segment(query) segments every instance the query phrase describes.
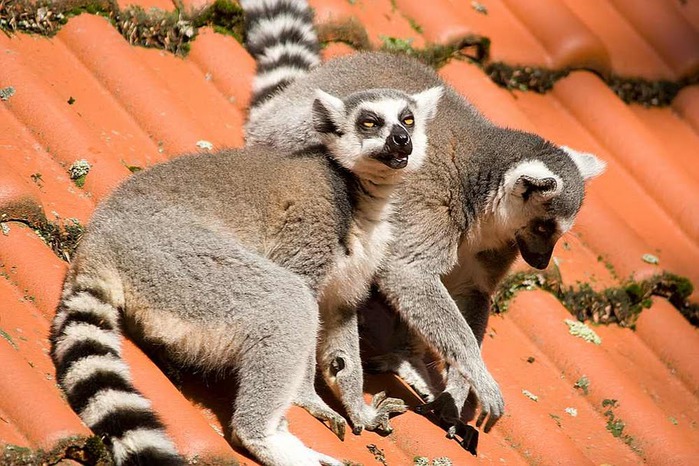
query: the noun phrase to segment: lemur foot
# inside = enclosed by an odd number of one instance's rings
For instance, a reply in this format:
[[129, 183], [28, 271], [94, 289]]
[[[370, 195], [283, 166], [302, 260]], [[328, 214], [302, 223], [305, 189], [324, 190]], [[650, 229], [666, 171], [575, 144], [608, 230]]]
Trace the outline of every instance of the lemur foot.
[[359, 435], [364, 429], [377, 432], [384, 435], [390, 434], [393, 430], [389, 421], [391, 414], [402, 413], [406, 411], [408, 407], [402, 399], [387, 397], [386, 393], [383, 391], [375, 394], [370, 405], [365, 405], [365, 409], [361, 416], [362, 420], [357, 422], [353, 422], [353, 433]]
[[310, 414], [316, 418], [327, 423], [332, 432], [341, 440], [344, 440], [347, 423], [345, 419], [326, 404], [318, 395], [310, 397], [302, 397], [293, 403], [304, 409]]

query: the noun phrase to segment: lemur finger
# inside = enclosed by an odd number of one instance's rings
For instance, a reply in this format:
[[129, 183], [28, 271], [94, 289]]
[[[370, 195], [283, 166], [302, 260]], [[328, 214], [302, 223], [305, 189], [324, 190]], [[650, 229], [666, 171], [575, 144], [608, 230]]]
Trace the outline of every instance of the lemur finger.
[[379, 405], [383, 402], [383, 400], [387, 398], [387, 395], [385, 391], [381, 391], [373, 396], [372, 401], [372, 403], [371, 403], [373, 407], [377, 407]]
[[500, 416], [495, 416], [491, 415], [488, 420], [483, 429], [483, 430], [487, 434], [496, 423], [499, 420]]
[[408, 407], [406, 403], [402, 399], [394, 398], [386, 398], [376, 407], [379, 411], [389, 413], [402, 413], [407, 411]]
[[347, 422], [342, 418], [337, 419], [335, 418], [329, 420], [329, 426], [332, 432], [342, 441], [344, 441]]
[[478, 418], [476, 423], [476, 427], [480, 428], [484, 421], [488, 415], [489, 414], [488, 411], [482, 410]]

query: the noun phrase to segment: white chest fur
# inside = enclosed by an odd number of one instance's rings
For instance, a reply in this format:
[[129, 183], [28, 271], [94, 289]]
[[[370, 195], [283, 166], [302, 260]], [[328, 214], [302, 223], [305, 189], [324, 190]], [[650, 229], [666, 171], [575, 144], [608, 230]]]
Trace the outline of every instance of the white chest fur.
[[388, 221], [372, 222], [355, 220], [349, 230], [347, 245], [348, 254], [344, 251], [340, 251], [323, 287], [320, 302], [323, 309], [331, 309], [341, 306], [356, 306], [367, 296], [372, 279], [384, 259], [392, 237], [391, 226]]

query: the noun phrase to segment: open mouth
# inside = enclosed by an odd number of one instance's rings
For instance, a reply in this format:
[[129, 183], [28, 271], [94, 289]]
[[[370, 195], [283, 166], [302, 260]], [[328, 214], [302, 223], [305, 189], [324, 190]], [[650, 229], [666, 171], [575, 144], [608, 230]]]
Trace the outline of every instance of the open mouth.
[[401, 169], [405, 168], [408, 164], [409, 158], [410, 153], [402, 152], [389, 152], [383, 151], [375, 156], [375, 160], [376, 159], [392, 169]]

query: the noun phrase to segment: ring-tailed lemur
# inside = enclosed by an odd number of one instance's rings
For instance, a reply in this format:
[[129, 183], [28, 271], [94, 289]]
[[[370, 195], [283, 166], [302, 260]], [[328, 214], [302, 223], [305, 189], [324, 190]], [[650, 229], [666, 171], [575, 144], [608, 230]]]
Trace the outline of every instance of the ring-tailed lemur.
[[[519, 252], [532, 267], [546, 268], [556, 241], [572, 226], [584, 198], [584, 181], [603, 172], [605, 164], [592, 155], [557, 146], [536, 135], [495, 126], [487, 120], [430, 69], [409, 57], [383, 53], [358, 53], [319, 65], [318, 45], [310, 20], [310, 11], [305, 1], [275, 0], [243, 0], [248, 27], [247, 45], [260, 66], [255, 81], [255, 95], [246, 128], [246, 141], [251, 145], [262, 143], [285, 149], [298, 149], [316, 143], [316, 136], [308, 131], [314, 88], [324, 87], [341, 96], [371, 88], [388, 87], [411, 92], [439, 85], [446, 89], [438, 114], [429, 131], [430, 141], [426, 166], [399, 190], [394, 220], [396, 241], [382, 271], [376, 277], [377, 288], [412, 331], [434, 349], [449, 363], [447, 388], [433, 408], [450, 423], [463, 406], [471, 389], [479, 400], [481, 412], [477, 422], [487, 432], [503, 413], [504, 404], [499, 387], [482, 361], [480, 347], [488, 318], [491, 295]], [[429, 382], [420, 375], [426, 373], [419, 354], [404, 358], [385, 358], [383, 368], [395, 370], [415, 386], [429, 391]], [[443, 400], [453, 400], [451, 409]]]
[[[133, 176], [97, 209], [71, 265], [51, 332], [52, 352], [59, 382], [71, 406], [95, 433], [108, 439], [117, 464], [182, 464], [182, 460], [149, 403], [134, 387], [120, 349], [121, 328], [144, 344], [159, 347], [174, 361], [205, 370], [235, 370], [238, 382], [231, 424], [233, 437], [267, 466], [341, 464], [306, 447], [287, 430], [283, 415], [293, 400], [341, 430], [345, 420], [326, 405], [313, 391], [317, 333], [337, 331], [328, 327], [333, 318], [318, 314], [333, 306], [341, 307], [345, 319], [356, 319], [352, 306], [365, 297], [392, 233], [386, 219], [391, 208], [390, 194], [405, 175], [421, 166], [426, 149], [426, 122], [433, 117], [442, 89], [436, 88], [412, 95], [386, 89], [357, 93], [342, 100], [318, 90], [312, 105], [312, 124], [324, 145], [296, 152], [263, 147], [181, 157]], [[346, 405], [355, 425], [387, 426], [389, 414], [406, 410], [403, 402], [379, 394], [373, 404]], [[333, 368], [344, 364], [346, 344], [338, 350], [331, 344], [322, 348]]]

